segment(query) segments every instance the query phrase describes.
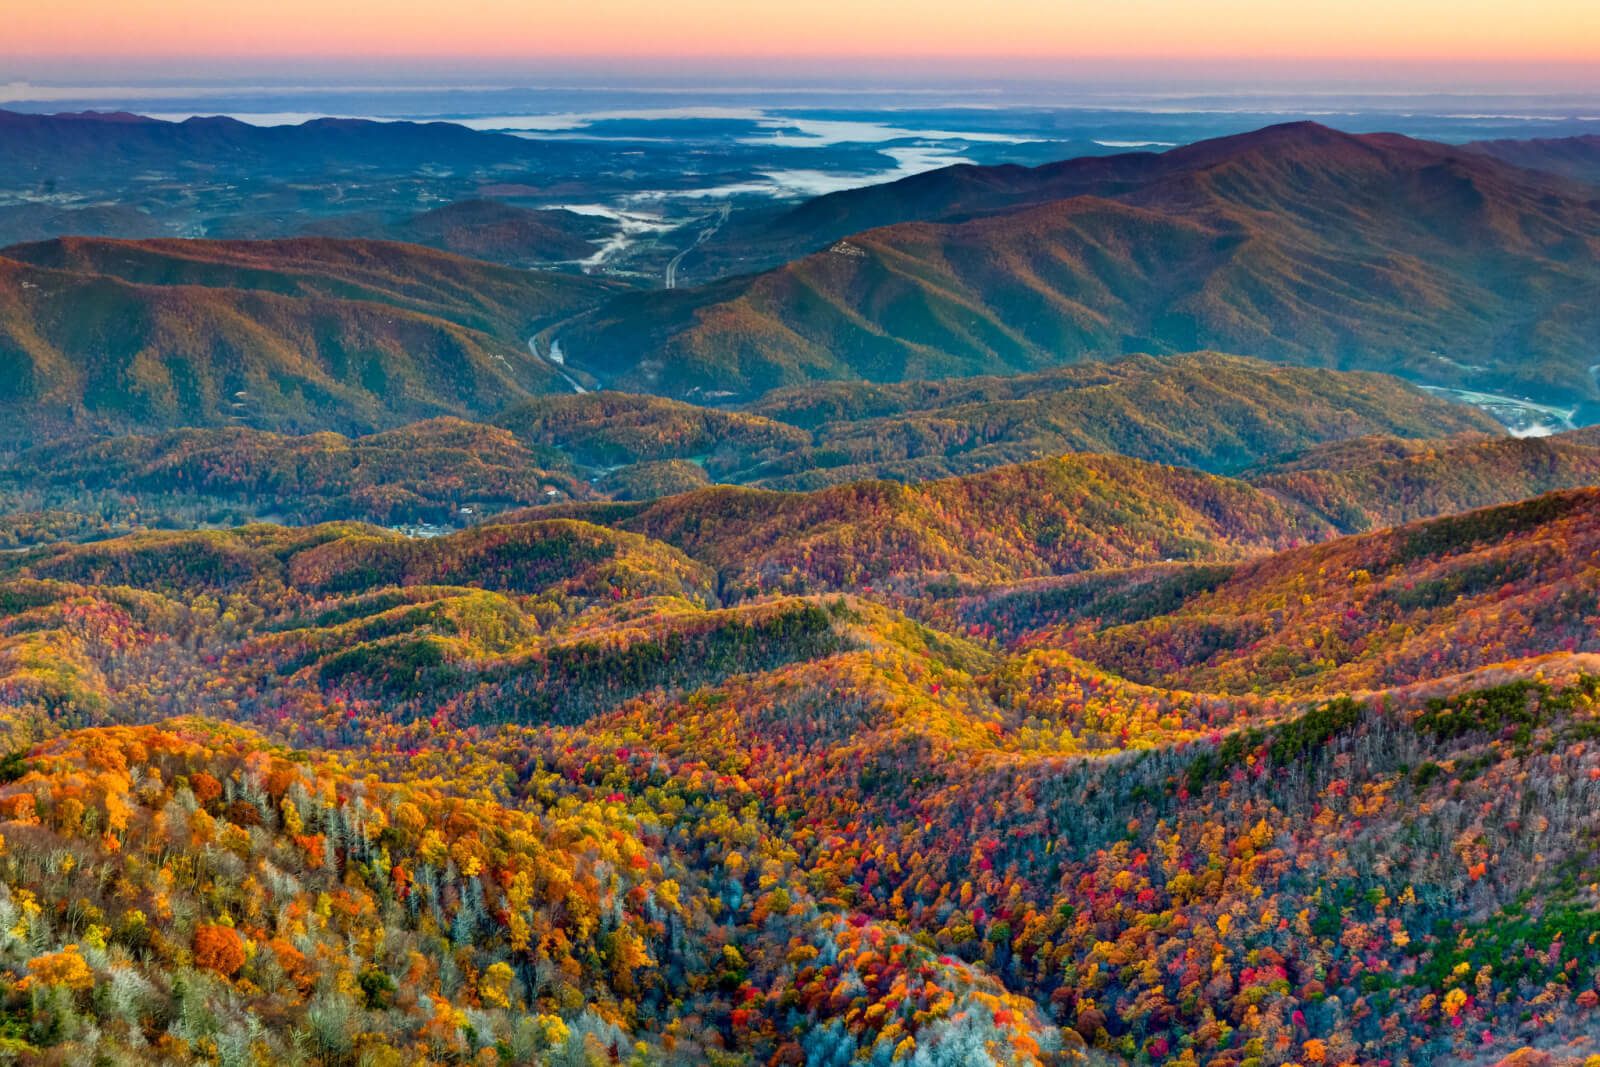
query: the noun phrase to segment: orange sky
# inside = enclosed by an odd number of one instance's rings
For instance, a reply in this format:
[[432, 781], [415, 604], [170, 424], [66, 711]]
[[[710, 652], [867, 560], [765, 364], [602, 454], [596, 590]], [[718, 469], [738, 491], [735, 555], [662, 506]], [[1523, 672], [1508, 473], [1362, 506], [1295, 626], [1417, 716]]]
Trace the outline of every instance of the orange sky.
[[370, 56], [704, 55], [1210, 57], [1222, 56], [1400, 60], [1600, 62], [1600, 0], [1137, 0], [546, 0], [0, 0], [0, 52], [25, 56], [275, 55]]

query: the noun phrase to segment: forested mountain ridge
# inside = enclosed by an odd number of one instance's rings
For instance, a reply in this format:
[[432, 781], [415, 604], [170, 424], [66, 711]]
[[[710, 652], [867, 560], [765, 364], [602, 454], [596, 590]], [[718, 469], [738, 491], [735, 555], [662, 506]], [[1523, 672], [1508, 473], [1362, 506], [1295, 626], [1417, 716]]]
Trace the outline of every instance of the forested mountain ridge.
[[1411, 438], [1502, 432], [1498, 424], [1470, 409], [1446, 405], [1391, 378], [1367, 374], [1284, 367], [1210, 351], [1162, 357], [1133, 356], [1022, 375], [883, 384], [825, 383], [776, 390], [757, 399], [745, 410], [811, 430], [815, 447], [791, 452], [752, 471], [754, 483], [776, 488], [811, 488], [865, 476], [916, 481], [1065, 452], [1093, 451], [1227, 474], [1296, 448], [1376, 433]]
[[[885, 380], [1024, 371], [1122, 351], [1168, 352], [1210, 347], [1299, 364], [1393, 370], [1422, 383], [1531, 396], [1570, 406], [1595, 403], [1587, 293], [1600, 277], [1600, 210], [1590, 188], [1450, 147], [1389, 135], [1354, 136], [1302, 122], [1194, 145], [1132, 164], [1141, 179], [1020, 204], [1003, 198], [995, 213], [957, 212], [958, 221], [905, 221], [862, 231], [764, 275], [718, 282], [697, 291], [628, 294], [577, 325], [562, 341], [573, 362], [606, 382], [675, 395], [726, 389], [742, 395], [817, 378]], [[988, 186], [964, 171], [920, 184], [948, 179], [966, 192]], [[1084, 162], [1089, 174], [1118, 166], [1114, 159]]]
[[1533, 439], [1494, 439], [1423, 447], [1414, 456], [1351, 468], [1275, 474], [1240, 481], [1117, 457], [1076, 454], [960, 477], [921, 483], [859, 482], [796, 494], [717, 486], [647, 503], [573, 503], [513, 515], [566, 514], [661, 539], [718, 568], [734, 587], [763, 592], [855, 588], [863, 581], [924, 584], [933, 577], [990, 582], [1167, 560], [1220, 559], [1518, 500], [1552, 490], [1600, 484], [1600, 449]]
[[576, 275], [520, 270], [410, 244], [372, 240], [320, 238], [250, 241], [162, 240], [124, 241], [70, 237], [0, 249], [0, 256], [44, 268], [113, 277], [135, 285], [200, 287], [270, 292], [289, 297], [346, 300], [385, 304], [442, 319], [519, 344], [544, 325], [599, 302], [619, 289], [616, 284]]
[[549, 363], [530, 354], [525, 340], [539, 325], [600, 299], [608, 286], [580, 278], [516, 271], [410, 246], [327, 240], [255, 243], [61, 241], [7, 249], [0, 260], [0, 407], [6, 412], [4, 438], [7, 445], [87, 433], [237, 423], [282, 430], [372, 430], [440, 414], [484, 416], [538, 393], [569, 388]]
[[480, 133], [452, 123], [386, 122], [322, 119], [295, 126], [257, 126], [222, 116], [196, 117], [179, 123], [125, 113], [89, 112], [74, 114], [42, 115], [0, 110], [0, 142], [5, 148], [0, 178], [11, 187], [31, 188], [43, 180], [103, 176], [110, 163], [131, 173], [201, 171], [222, 166], [245, 173], [323, 173], [331, 166], [413, 168], [450, 159], [496, 163], [530, 158], [540, 149], [524, 139], [493, 133]]
[[[73, 538], [145, 525], [234, 524], [254, 518], [303, 522], [333, 519], [461, 526], [502, 510], [555, 501], [611, 496], [626, 500], [659, 497], [719, 482], [802, 490], [874, 478], [918, 481], [1086, 450], [1226, 473], [1295, 450], [1371, 435], [1400, 435], [1407, 441], [1499, 432], [1492, 419], [1377, 375], [1288, 368], [1213, 352], [1161, 358], [1138, 356], [1009, 378], [959, 379], [880, 386], [837, 382], [776, 391], [743, 410], [703, 407], [661, 398], [611, 392], [548, 394], [509, 406], [488, 425], [444, 418], [365, 435], [285, 435], [260, 428], [248, 396], [229, 405], [241, 425], [56, 443], [21, 450], [0, 468], [0, 545], [59, 534]], [[1526, 492], [1567, 486], [1560, 462]], [[1465, 496], [1460, 506], [1503, 500]]]
[[1600, 136], [1591, 134], [1574, 137], [1515, 140], [1507, 139], [1471, 142], [1463, 146], [1466, 150], [1478, 152], [1517, 166], [1554, 174], [1573, 180], [1600, 186]]
[[[650, 1064], [916, 1058], [931, 1064], [1184, 1060], [1183, 1051], [1243, 1063], [1258, 1049], [1355, 1064], [1542, 1047], [1582, 1058], [1595, 1050], [1592, 855], [1584, 837], [1600, 708], [1594, 574], [1595, 492], [1589, 489], [1297, 549], [1234, 565], [1081, 573], [1103, 593], [1086, 602], [1067, 586], [965, 587], [955, 599], [883, 602], [876, 584], [844, 597], [767, 597], [723, 608], [711, 569], [650, 538], [568, 521], [487, 527], [425, 542], [353, 525], [163, 534], [7, 555], [0, 573], [0, 697], [14, 750], [0, 794], [9, 933], [0, 957], [16, 976], [2, 1006], [25, 1055], [113, 1049], [136, 1062], [249, 1047], [336, 1061], [393, 1050], [404, 1059], [563, 1062], [592, 1052]], [[1281, 626], [1269, 663], [1232, 674], [1269, 651], [1245, 631]], [[200, 705], [210, 718], [166, 718]]]

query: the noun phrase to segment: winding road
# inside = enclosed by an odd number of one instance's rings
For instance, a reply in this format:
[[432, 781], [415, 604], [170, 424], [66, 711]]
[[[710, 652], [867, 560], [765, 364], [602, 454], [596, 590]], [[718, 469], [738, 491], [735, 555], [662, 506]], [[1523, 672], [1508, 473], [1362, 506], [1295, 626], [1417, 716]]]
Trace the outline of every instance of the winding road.
[[711, 225], [701, 231], [693, 243], [676, 254], [668, 263], [665, 273], [665, 289], [672, 289], [676, 288], [676, 276], [680, 264], [687, 254], [699, 247], [717, 232], [727, 221], [731, 212], [731, 204], [723, 203]]

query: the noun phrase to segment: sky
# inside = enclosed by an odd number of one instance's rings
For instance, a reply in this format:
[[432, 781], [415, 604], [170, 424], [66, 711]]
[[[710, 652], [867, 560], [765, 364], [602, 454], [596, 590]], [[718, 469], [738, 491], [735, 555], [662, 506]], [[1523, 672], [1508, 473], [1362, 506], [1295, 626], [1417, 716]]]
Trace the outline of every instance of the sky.
[[1595, 0], [1228, 0], [725, 0], [231, 0], [0, 0], [4, 24], [0, 54], [15, 61], [133, 62], [179, 58], [362, 57], [668, 57], [680, 63], [700, 57], [818, 57], [894, 64], [945, 56], [981, 68], [989, 60], [996, 70], [1068, 57], [1092, 61], [1235, 61], [1282, 65], [1308, 61], [1337, 67], [1360, 63], [1444, 67], [1459, 63], [1528, 74], [1595, 71], [1600, 65], [1600, 3]]

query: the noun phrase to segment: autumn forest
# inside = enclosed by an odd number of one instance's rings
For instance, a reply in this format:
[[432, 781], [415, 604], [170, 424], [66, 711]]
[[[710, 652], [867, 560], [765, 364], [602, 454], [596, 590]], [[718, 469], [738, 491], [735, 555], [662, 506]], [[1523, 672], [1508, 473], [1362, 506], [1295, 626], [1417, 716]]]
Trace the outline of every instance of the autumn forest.
[[[813, 202], [781, 218], [783, 241], [827, 240], [784, 267], [685, 289], [513, 266], [364, 238], [108, 241], [68, 238], [0, 250], [0, 1060], [44, 1064], [852, 1067], [1363, 1067], [1600, 1066], [1600, 434], [1581, 425], [1600, 393], [1570, 345], [1593, 327], [1600, 240], [1593, 187], [1441, 144], [1297, 124], [1245, 138], [1038, 168], [967, 168]], [[534, 222], [476, 201], [432, 241], [478, 252], [513, 244]]]

